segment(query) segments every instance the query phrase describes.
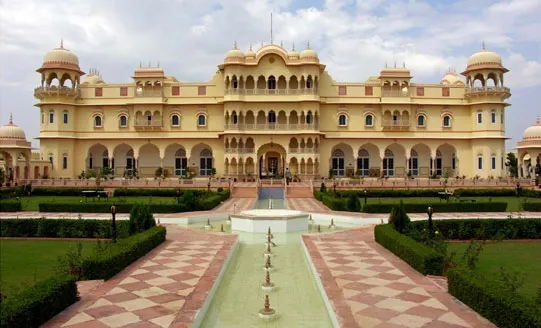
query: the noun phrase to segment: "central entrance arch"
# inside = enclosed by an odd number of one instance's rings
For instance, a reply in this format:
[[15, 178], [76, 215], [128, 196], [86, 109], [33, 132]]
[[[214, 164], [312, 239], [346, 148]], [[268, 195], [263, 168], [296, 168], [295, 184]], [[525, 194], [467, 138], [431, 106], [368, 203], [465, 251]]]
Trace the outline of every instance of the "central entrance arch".
[[285, 175], [286, 161], [286, 150], [282, 145], [271, 142], [263, 145], [259, 147], [257, 152], [258, 166], [257, 164], [259, 178], [276, 178]]

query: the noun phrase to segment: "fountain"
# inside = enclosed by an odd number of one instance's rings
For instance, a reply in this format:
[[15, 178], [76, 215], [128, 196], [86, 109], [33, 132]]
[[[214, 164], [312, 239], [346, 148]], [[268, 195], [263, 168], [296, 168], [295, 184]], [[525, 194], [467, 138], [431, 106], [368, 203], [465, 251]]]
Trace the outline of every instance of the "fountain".
[[331, 229], [335, 229], [336, 227], [335, 223], [334, 225], [334, 220], [335, 219], [331, 218], [331, 222], [329, 228]]
[[268, 295], [265, 295], [265, 299], [264, 308], [259, 311], [259, 314], [260, 318], [267, 320], [271, 320], [275, 315], [275, 310], [271, 308], [270, 307], [270, 303]]
[[[226, 222], [227, 225], [231, 225], [231, 215], [229, 215]], [[236, 204], [235, 205], [236, 207]]]
[[256, 232], [263, 233], [268, 231], [269, 227], [275, 232], [283, 232], [306, 231], [308, 230], [308, 223], [309, 213], [294, 210], [276, 209], [257, 209], [253, 210], [247, 210], [231, 215], [231, 227], [232, 231]]
[[271, 244], [269, 243], [267, 243], [267, 247], [264, 253], [264, 256], [265, 258], [273, 256], [272, 252], [271, 251]]
[[317, 228], [319, 234], [321, 231], [321, 227], [318, 223], [318, 230]]
[[222, 223], [221, 225], [220, 232], [223, 232], [221, 233], [225, 232], [224, 229], [224, 227]]
[[275, 287], [275, 284], [270, 281], [270, 273], [268, 270], [266, 273], [266, 277], [265, 282], [261, 284], [261, 287], [263, 291], [273, 291]]
[[314, 224], [314, 222], [312, 218], [312, 214], [310, 214], [309, 217], [309, 224], [312, 225]]
[[270, 257], [267, 257], [264, 269], [265, 270], [268, 272], [269, 272], [274, 270], [274, 268], [271, 263]]
[[210, 219], [207, 219], [207, 222], [204, 228], [206, 229], [204, 230], [210, 230], [212, 229], [212, 225], [210, 223]]

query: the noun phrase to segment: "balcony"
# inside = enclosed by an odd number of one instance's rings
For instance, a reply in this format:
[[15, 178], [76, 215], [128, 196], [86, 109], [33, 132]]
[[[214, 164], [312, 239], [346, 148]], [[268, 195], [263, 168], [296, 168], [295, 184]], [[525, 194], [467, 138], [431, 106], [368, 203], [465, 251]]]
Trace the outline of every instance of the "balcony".
[[251, 89], [229, 88], [224, 90], [225, 101], [231, 100], [235, 101], [247, 97], [252, 97], [256, 96], [265, 98], [269, 96], [269, 101], [279, 100], [274, 97], [278, 96], [283, 97], [291, 97], [290, 101], [301, 100], [319, 100], [319, 88], [286, 89]]
[[161, 89], [159, 90], [136, 90], [135, 95], [137, 97], [162, 97], [163, 95], [163, 93]]
[[145, 119], [141, 120], [135, 120], [134, 125], [135, 129], [142, 130], [161, 130], [162, 126], [162, 120], [160, 119], [148, 120]]
[[403, 120], [384, 119], [382, 122], [382, 127], [387, 130], [409, 130], [410, 126], [410, 122], [409, 120], [401, 119]]
[[265, 123], [257, 124], [248, 123], [244, 124], [225, 124], [225, 130], [236, 131], [251, 131], [262, 130], [287, 131], [291, 131], [308, 130], [315, 131], [319, 129], [318, 124], [298, 124], [276, 123]]
[[476, 96], [487, 95], [492, 95], [497, 94], [506, 96], [504, 98], [504, 99], [510, 96], [510, 89], [506, 87], [494, 86], [486, 86], [484, 87], [470, 87], [466, 88], [466, 97]]
[[80, 90], [78, 87], [74, 88], [68, 87], [46, 86], [41, 86], [34, 89], [34, 97], [38, 99], [42, 99], [47, 96], [58, 95], [64, 95], [70, 97], [76, 98], [80, 97]]
[[255, 149], [253, 148], [225, 148], [225, 153], [228, 154], [253, 154], [255, 153]]
[[410, 95], [409, 90], [382, 90], [382, 97], [410, 97]]
[[288, 153], [293, 154], [319, 154], [319, 148], [289, 148], [288, 151]]

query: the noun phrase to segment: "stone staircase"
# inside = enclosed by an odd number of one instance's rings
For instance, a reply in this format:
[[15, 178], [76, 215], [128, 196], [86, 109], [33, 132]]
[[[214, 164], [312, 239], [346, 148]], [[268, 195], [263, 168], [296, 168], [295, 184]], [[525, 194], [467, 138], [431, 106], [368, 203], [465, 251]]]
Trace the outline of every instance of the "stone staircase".
[[254, 185], [254, 187], [236, 187], [238, 186], [234, 187], [233, 192], [231, 196], [233, 198], [257, 198], [257, 189]]
[[289, 186], [288, 185], [286, 198], [313, 198], [313, 194], [310, 187], [304, 186]]

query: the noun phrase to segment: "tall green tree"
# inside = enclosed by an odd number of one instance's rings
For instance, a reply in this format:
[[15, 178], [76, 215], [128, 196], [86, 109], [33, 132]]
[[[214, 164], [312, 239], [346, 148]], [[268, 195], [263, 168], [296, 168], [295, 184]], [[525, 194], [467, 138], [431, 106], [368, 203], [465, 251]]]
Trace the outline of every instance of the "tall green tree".
[[505, 164], [507, 166], [510, 176], [514, 177], [518, 177], [518, 160], [514, 153], [513, 152], [509, 152], [507, 155], [507, 160]]

